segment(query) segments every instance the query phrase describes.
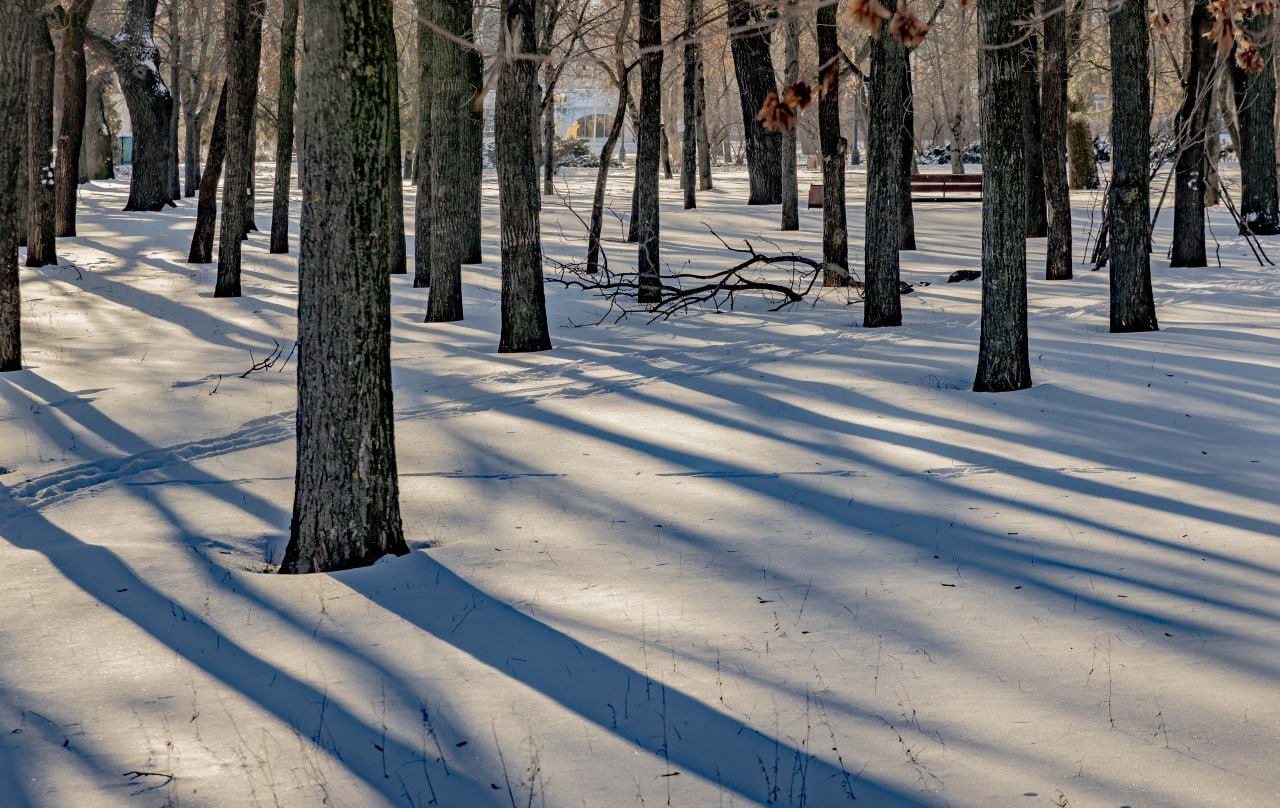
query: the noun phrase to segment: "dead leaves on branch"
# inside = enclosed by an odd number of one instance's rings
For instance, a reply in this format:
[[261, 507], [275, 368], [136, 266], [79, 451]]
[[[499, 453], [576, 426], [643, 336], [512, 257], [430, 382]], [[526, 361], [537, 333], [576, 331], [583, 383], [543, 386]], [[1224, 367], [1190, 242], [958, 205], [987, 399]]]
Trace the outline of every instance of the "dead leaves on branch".
[[[755, 118], [767, 132], [786, 132], [793, 128], [801, 111], [808, 107], [814, 98], [822, 99], [836, 91], [839, 69], [829, 69], [822, 72], [816, 84], [816, 93], [807, 82], [800, 82], [788, 87], [780, 94], [776, 90], [769, 93]], [[888, 22], [886, 29], [889, 35], [901, 42], [908, 49], [914, 49], [922, 44], [930, 27], [907, 10], [905, 2], [899, 2], [897, 10], [891, 12], [878, 0], [850, 0], [844, 14], [846, 20], [871, 32], [878, 31], [882, 22]], [[972, 0], [959, 0], [966, 5]]]
[[1203, 36], [1215, 44], [1221, 56], [1225, 57], [1234, 53], [1235, 63], [1243, 72], [1253, 74], [1260, 73], [1265, 67], [1265, 62], [1256, 44], [1247, 39], [1245, 19], [1273, 15], [1276, 10], [1276, 0], [1212, 0], [1208, 7], [1213, 21], [1210, 28]]

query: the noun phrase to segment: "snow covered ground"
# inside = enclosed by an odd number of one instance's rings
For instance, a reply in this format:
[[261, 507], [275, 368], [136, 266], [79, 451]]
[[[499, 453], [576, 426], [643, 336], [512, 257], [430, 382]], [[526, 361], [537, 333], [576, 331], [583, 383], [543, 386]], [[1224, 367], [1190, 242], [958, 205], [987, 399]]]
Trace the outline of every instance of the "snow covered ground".
[[[1030, 286], [1033, 389], [997, 396], [969, 393], [976, 357], [980, 284], [943, 284], [952, 270], [979, 267], [979, 205], [918, 205], [919, 251], [902, 255], [905, 280], [932, 284], [905, 298], [903, 328], [863, 331], [860, 305], [841, 291], [777, 314], [742, 299], [736, 311], [586, 327], [604, 308], [584, 293], [548, 285], [554, 352], [498, 356], [497, 197], [486, 189], [486, 265], [466, 268], [466, 322], [424, 326], [425, 291], [393, 278], [396, 430], [409, 556], [337, 575], [263, 575], [282, 554], [292, 500], [294, 363], [240, 376], [275, 346], [293, 347], [296, 274], [293, 258], [267, 255], [262, 233], [248, 241], [243, 299], [212, 300], [214, 267], [184, 265], [195, 205], [157, 214], [121, 213], [127, 188], [117, 181], [84, 188], [80, 238], [59, 242], [65, 265], [22, 272], [27, 370], [0, 378], [0, 804], [50, 806], [400, 806], [845, 805], [1274, 805], [1280, 802], [1280, 512], [1275, 483], [1280, 416], [1280, 271], [1257, 267], [1219, 209], [1211, 213], [1223, 267], [1173, 270], [1154, 260], [1160, 333], [1109, 335], [1105, 271]], [[664, 181], [663, 256], [673, 267], [720, 268], [736, 260], [700, 224], [709, 221], [725, 239], [764, 236], [818, 257], [821, 213], [803, 210], [800, 234], [777, 234], [777, 207], [746, 208], [744, 178], [726, 170], [695, 211], [680, 211], [677, 184]], [[583, 228], [560, 200], [543, 209], [549, 254], [580, 261]], [[615, 266], [635, 259], [611, 216], [606, 247]], [[585, 216], [589, 177], [562, 177], [567, 200]], [[853, 255], [861, 257], [861, 174], [850, 196]], [[1090, 222], [1091, 195], [1076, 194], [1077, 257]], [[621, 170], [611, 202], [624, 213], [629, 172]], [[1032, 275], [1042, 272], [1043, 242], [1030, 242]], [[1158, 254], [1168, 245], [1168, 213], [1156, 236]]]

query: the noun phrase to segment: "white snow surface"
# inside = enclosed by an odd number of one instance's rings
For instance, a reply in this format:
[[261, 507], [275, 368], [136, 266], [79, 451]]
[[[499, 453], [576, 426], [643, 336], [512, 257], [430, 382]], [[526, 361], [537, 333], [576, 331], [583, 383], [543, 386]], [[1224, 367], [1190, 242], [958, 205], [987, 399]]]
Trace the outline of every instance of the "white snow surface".
[[[0, 375], [0, 802], [7, 806], [403, 806], [846, 805], [1268, 806], [1280, 803], [1280, 512], [1275, 483], [1280, 416], [1280, 271], [1258, 267], [1220, 208], [1210, 212], [1223, 266], [1168, 269], [1169, 207], [1161, 217], [1153, 263], [1161, 332], [1108, 334], [1108, 274], [1079, 267], [1072, 282], [1041, 281], [1044, 240], [1029, 241], [1032, 390], [1000, 395], [973, 394], [981, 283], [945, 284], [950, 271], [980, 267], [979, 204], [916, 205], [919, 250], [902, 254], [904, 280], [931, 283], [905, 298], [902, 328], [862, 330], [860, 304], [841, 291], [778, 313], [745, 296], [733, 311], [577, 327], [605, 310], [599, 299], [547, 284], [554, 351], [497, 355], [499, 300], [496, 188], [488, 175], [485, 264], [464, 269], [466, 321], [423, 325], [426, 297], [405, 275], [391, 279], [397, 451], [409, 555], [338, 575], [271, 576], [287, 538], [293, 489], [294, 361], [238, 378], [277, 341], [288, 351], [295, 337], [296, 258], [267, 255], [265, 232], [247, 241], [243, 299], [213, 300], [214, 265], [185, 265], [195, 203], [160, 213], [123, 213], [124, 181], [84, 186], [78, 238], [59, 241], [62, 266], [22, 271], [26, 370]], [[777, 233], [778, 207], [745, 207], [745, 177], [727, 169], [693, 211], [681, 211], [678, 182], [663, 181], [663, 258], [673, 267], [713, 269], [738, 261], [705, 230], [820, 255], [820, 211], [803, 210], [798, 234]], [[554, 197], [543, 209], [548, 254], [581, 261], [584, 228]], [[558, 182], [585, 217], [592, 172], [569, 172]], [[860, 169], [850, 194], [851, 247], [859, 267], [863, 201]], [[610, 215], [605, 246], [615, 267], [635, 261]], [[1078, 259], [1096, 197], [1074, 194]], [[617, 170], [610, 204], [626, 212], [631, 171]]]

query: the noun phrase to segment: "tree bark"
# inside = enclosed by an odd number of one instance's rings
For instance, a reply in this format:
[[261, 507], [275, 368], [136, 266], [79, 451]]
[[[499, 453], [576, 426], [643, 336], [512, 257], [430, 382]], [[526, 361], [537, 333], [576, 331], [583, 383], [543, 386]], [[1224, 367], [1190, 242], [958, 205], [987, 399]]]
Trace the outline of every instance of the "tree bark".
[[1044, 52], [1041, 83], [1042, 115], [1041, 141], [1044, 158], [1044, 185], [1047, 213], [1046, 280], [1063, 280], [1072, 278], [1071, 243], [1071, 215], [1066, 154], [1068, 60], [1066, 11], [1052, 9], [1043, 20], [1043, 44]]
[[129, 196], [124, 209], [128, 211], [158, 211], [173, 203], [170, 190], [168, 138], [172, 97], [158, 69], [158, 53], [152, 35], [158, 0], [127, 0], [120, 31], [112, 38], [92, 28], [86, 28], [86, 42], [112, 62], [128, 108], [133, 134], [133, 158]]
[[239, 297], [241, 293], [241, 263], [242, 241], [251, 217], [249, 195], [253, 166], [252, 131], [256, 98], [265, 0], [227, 0], [225, 20], [225, 37], [228, 44], [227, 69], [226, 165], [218, 250], [218, 269], [214, 297]]
[[640, 59], [641, 83], [638, 120], [636, 170], [636, 193], [639, 253], [638, 257], [639, 303], [657, 303], [661, 301], [659, 190], [658, 177], [661, 147], [661, 91], [663, 55], [661, 49], [661, 0], [639, 0], [637, 7], [639, 24], [638, 43], [642, 53]]
[[[1068, 73], [1068, 117], [1067, 144], [1069, 159], [1069, 188], [1073, 190], [1095, 189], [1099, 187], [1096, 156], [1094, 152], [1086, 102], [1081, 85], [1083, 80], [1073, 81]], [[1078, 51], [1082, 37], [1085, 6], [1085, 0], [1073, 0], [1067, 10], [1068, 57]]]
[[185, 95], [187, 100], [182, 105], [184, 124], [184, 196], [189, 198], [196, 196], [200, 182], [200, 170], [201, 138], [205, 113], [202, 100], [205, 78], [199, 70], [193, 70]]
[[901, 161], [900, 184], [901, 199], [900, 204], [901, 225], [899, 250], [916, 250], [916, 242], [914, 212], [911, 195], [911, 176], [916, 172], [914, 128], [914, 98], [910, 51], [903, 47], [902, 51], [903, 67], [903, 76], [901, 110], [901, 136], [902, 142], [900, 154]]
[[517, 56], [500, 64], [495, 105], [495, 147], [498, 178], [502, 262], [501, 329], [499, 353], [549, 350], [551, 346], [546, 314], [539, 218], [539, 196], [533, 145], [536, 133], [536, 118], [529, 113], [538, 100], [538, 62], [529, 57], [535, 55], [535, 17], [537, 0], [502, 0], [500, 17], [502, 21], [500, 52], [514, 51]]
[[887, 23], [882, 23], [872, 41], [867, 147], [867, 191], [864, 251], [864, 328], [901, 326], [901, 305], [899, 289], [899, 254], [902, 230], [902, 163], [905, 69], [904, 46], [889, 34]]
[[1278, 207], [1275, 132], [1275, 113], [1277, 84], [1273, 60], [1274, 14], [1262, 15], [1251, 13], [1246, 17], [1245, 26], [1247, 38], [1256, 44], [1263, 63], [1262, 71], [1253, 74], [1247, 73], [1233, 63], [1232, 72], [1235, 93], [1236, 115], [1240, 138], [1238, 155], [1241, 175], [1241, 187], [1239, 211], [1243, 229], [1258, 236], [1280, 234], [1280, 213]]
[[387, 171], [388, 175], [386, 187], [389, 201], [389, 217], [387, 223], [391, 241], [391, 254], [389, 264], [390, 274], [407, 274], [407, 255], [403, 185], [400, 174], [401, 130], [399, 108], [399, 78], [398, 73], [399, 59], [396, 39], [392, 37], [388, 42], [391, 52], [388, 63], [396, 71], [393, 80], [396, 91], [396, 105], [391, 120], [391, 130], [389, 135], [392, 151], [387, 161]]
[[542, 115], [542, 138], [544, 143], [548, 144], [544, 151], [542, 166], [543, 170], [543, 194], [549, 196], [555, 194], [554, 179], [556, 167], [555, 132], [555, 106], [554, 93], [549, 91]]
[[[1037, 35], [1032, 27], [1019, 48], [1021, 52], [1022, 124], [1025, 144], [1024, 149], [1026, 172], [1026, 211], [1027, 215], [1026, 232], [1027, 237], [1045, 237], [1049, 226], [1047, 222], [1044, 165], [1042, 145], [1041, 94], [1039, 75]], [[1025, 2], [1024, 6], [1028, 17], [1034, 17], [1035, 9], [1034, 2]]]
[[274, 254], [287, 254], [289, 250], [289, 208], [294, 137], [294, 113], [296, 94], [296, 47], [299, 0], [284, 0], [280, 45], [279, 78], [275, 158], [275, 171], [272, 206], [272, 219], [269, 251]]
[[[782, 138], [779, 133], [766, 131], [756, 116], [764, 105], [769, 93], [776, 90], [776, 82], [770, 54], [769, 26], [761, 25], [752, 29], [731, 34], [731, 50], [739, 89], [750, 189], [748, 204], [777, 204], [781, 202], [781, 160]], [[762, 22], [760, 8], [747, 0], [728, 0], [727, 23], [732, 30]]]
[[[464, 161], [449, 158], [435, 160], [432, 166], [432, 188], [430, 289], [426, 322], [451, 322], [463, 319], [461, 267], [465, 215], [468, 202], [462, 176], [468, 168]], [[432, 154], [442, 157], [462, 154], [468, 135], [467, 109], [472, 100], [467, 75], [468, 67], [465, 49], [449, 37], [469, 39], [473, 9], [471, 0], [435, 0], [435, 23], [444, 34], [437, 39], [433, 64], [433, 131]]]
[[396, 470], [390, 354], [390, 288], [387, 272], [393, 250], [386, 224], [390, 215], [387, 168], [395, 152], [390, 133], [398, 107], [391, 4], [388, 0], [349, 3], [342, 0], [308, 0], [304, 20], [306, 52], [299, 84], [299, 181], [302, 197], [299, 259], [297, 465], [291, 535], [280, 572], [305, 573], [364, 566], [387, 554], [405, 555]]
[[697, 0], [684, 0], [686, 42], [683, 46], [682, 102], [683, 106], [682, 115], [681, 185], [684, 209], [696, 209], [698, 142], [698, 123], [697, 90], [699, 61], [698, 44], [692, 40], [697, 30], [700, 15]]
[[625, 124], [625, 111], [629, 98], [629, 83], [625, 77], [620, 85], [618, 102], [608, 135], [602, 148], [593, 197], [588, 237], [587, 272], [591, 274], [597, 274], [599, 267], [605, 196], [609, 171], [616, 146]]
[[53, 142], [54, 72], [56, 52], [45, 18], [41, 15], [31, 25], [31, 36], [27, 120], [27, 162], [28, 190], [26, 210], [27, 228], [27, 242], [26, 267], [38, 267], [57, 263], [55, 236], [55, 188]]
[[1137, 332], [1158, 330], [1152, 291], [1148, 245], [1150, 216], [1149, 187], [1150, 132], [1149, 33], [1145, 0], [1126, 0], [1110, 17], [1110, 46], [1111, 64], [1125, 67], [1111, 72], [1113, 105], [1111, 135], [1112, 155], [1112, 179], [1109, 193], [1111, 332]]
[[418, 95], [417, 160], [419, 168], [415, 206], [415, 265], [414, 288], [429, 288], [431, 272], [432, 217], [433, 199], [432, 191], [434, 123], [434, 105], [435, 85], [433, 79], [434, 62], [438, 38], [432, 27], [436, 13], [436, 0], [416, 0], [417, 18]]
[[21, 370], [21, 313], [18, 259], [19, 234], [24, 231], [22, 197], [10, 190], [17, 188], [20, 167], [25, 161], [29, 56], [31, 44], [31, 27], [36, 24], [34, 0], [0, 3], [0, 189], [6, 189], [0, 196], [0, 372]]
[[1024, 56], [1014, 44], [1024, 32], [1019, 22], [1026, 18], [1030, 5], [1023, 0], [983, 0], [978, 7], [979, 40], [979, 84], [984, 180], [982, 210], [982, 304], [979, 355], [973, 391], [978, 392], [1007, 392], [1031, 387], [1027, 331], [1025, 139], [1021, 109], [1024, 98], [1022, 76]]
[[[797, 147], [797, 131], [794, 125], [782, 133], [781, 164], [782, 198], [780, 230], [785, 231], [799, 230], [796, 151]], [[784, 88], [794, 86], [800, 79], [799, 50], [800, 24], [795, 6], [795, 0], [788, 0], [786, 13], [784, 34], [785, 52]], [[819, 25], [823, 25], [820, 12]], [[820, 55], [819, 62], [824, 61]]]
[[168, 9], [170, 42], [170, 50], [168, 56], [170, 78], [169, 83], [172, 99], [168, 136], [169, 174], [169, 194], [173, 200], [181, 198], [179, 142], [180, 114], [183, 101], [181, 75], [183, 57], [179, 5], [175, 0], [170, 0]]
[[76, 235], [76, 213], [78, 185], [80, 176], [79, 165], [88, 101], [85, 44], [85, 26], [95, 0], [75, 0], [66, 6], [56, 6], [53, 11], [61, 33], [62, 103], [58, 139], [55, 158], [55, 228], [57, 237], [72, 237]]
[[100, 74], [90, 79], [85, 123], [81, 141], [82, 147], [79, 162], [79, 176], [85, 181], [93, 181], [114, 178], [113, 153], [114, 137], [110, 129], [105, 96], [107, 83], [111, 80], [109, 74]]
[[1193, 0], [1192, 11], [1187, 33], [1189, 55], [1184, 83], [1184, 98], [1175, 122], [1178, 151], [1175, 165], [1174, 218], [1170, 266], [1202, 267], [1207, 265], [1205, 237], [1205, 196], [1209, 165], [1206, 143], [1206, 134], [1213, 111], [1213, 93], [1212, 74], [1214, 69], [1216, 46], [1204, 35], [1211, 30], [1212, 22], [1208, 0]]
[[189, 252], [188, 263], [210, 263], [212, 259], [214, 236], [217, 220], [217, 192], [222, 173], [226, 147], [227, 83], [224, 79], [219, 95], [219, 99], [211, 132], [206, 165], [202, 174], [197, 206], [196, 224]]
[[[706, 108], [704, 70], [701, 45], [696, 43], [697, 65], [696, 92], [698, 155], [698, 191], [713, 190], [713, 179], [711, 169], [711, 147], [708, 130]], [[701, 0], [695, 0], [698, 4], [698, 12], [701, 17]]]
[[823, 286], [828, 287], [848, 286], [849, 282], [845, 179], [846, 175], [846, 144], [840, 133], [840, 55], [835, 3], [818, 6], [816, 14], [816, 30], [818, 61], [822, 68], [818, 86], [830, 89], [821, 94], [818, 105], [820, 148], [822, 153], [823, 195]]
[[483, 148], [486, 120], [482, 101], [485, 88], [482, 57], [478, 51], [470, 48], [466, 53], [469, 67], [468, 76], [471, 101], [467, 108], [471, 134], [464, 145], [463, 158], [469, 168], [462, 178], [467, 205], [463, 222], [464, 244], [461, 260], [463, 264], [477, 264], [483, 262], [482, 247], [482, 208], [484, 168], [483, 163]]

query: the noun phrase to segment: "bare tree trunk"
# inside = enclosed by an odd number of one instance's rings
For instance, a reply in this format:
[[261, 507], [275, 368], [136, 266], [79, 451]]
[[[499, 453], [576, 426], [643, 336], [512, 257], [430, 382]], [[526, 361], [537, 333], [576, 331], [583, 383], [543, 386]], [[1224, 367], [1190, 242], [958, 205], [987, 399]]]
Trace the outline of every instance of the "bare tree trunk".
[[698, 153], [698, 118], [697, 95], [699, 56], [697, 43], [692, 41], [698, 26], [699, 18], [697, 0], [684, 0], [686, 42], [683, 47], [682, 116], [681, 187], [683, 195], [683, 208], [688, 209], [696, 208], [696, 177]]
[[911, 176], [916, 172], [914, 126], [914, 100], [910, 52], [903, 47], [902, 51], [903, 67], [903, 95], [899, 115], [902, 121], [900, 130], [902, 142], [900, 154], [901, 161], [900, 184], [901, 199], [900, 204], [901, 225], [899, 250], [916, 250], [916, 242], [914, 212], [911, 195]]
[[387, 43], [391, 50], [388, 62], [396, 72], [392, 82], [396, 88], [396, 102], [395, 111], [391, 118], [390, 130], [388, 136], [392, 149], [387, 162], [388, 219], [387, 224], [391, 245], [389, 268], [390, 274], [407, 274], [407, 255], [405, 225], [404, 192], [400, 172], [401, 133], [399, 107], [399, 78], [398, 74], [399, 58], [396, 38], [392, 37]]
[[226, 144], [226, 124], [228, 97], [227, 83], [224, 79], [220, 93], [210, 138], [206, 165], [202, 174], [198, 199], [196, 223], [189, 252], [188, 263], [210, 263], [212, 259], [214, 237], [217, 220], [217, 192], [222, 173]]
[[1014, 44], [1024, 33], [1020, 21], [1031, 15], [1031, 3], [1024, 0], [984, 0], [978, 7], [979, 37], [979, 87], [984, 178], [982, 228], [982, 306], [979, 356], [973, 391], [978, 392], [1007, 392], [1031, 387], [1027, 327], [1026, 256], [1026, 188], [1024, 152], [1026, 143], [1022, 117], [1024, 56]]
[[55, 191], [53, 141], [54, 69], [56, 51], [44, 17], [37, 17], [31, 26], [31, 42], [27, 117], [27, 167], [28, 174], [26, 267], [38, 267], [57, 263], [55, 239]]
[[[781, 163], [781, 178], [782, 184], [781, 231], [794, 231], [799, 229], [796, 152], [797, 148], [797, 134], [795, 126], [791, 126], [782, 134]], [[795, 0], [788, 0], [785, 16], [784, 40], [785, 44], [785, 54], [784, 87], [794, 86], [800, 79], [799, 50], [800, 24], [795, 6]]]
[[[845, 181], [846, 173], [846, 144], [840, 133], [840, 55], [835, 3], [818, 6], [816, 14], [816, 25], [818, 60], [823, 69], [818, 85], [828, 89], [822, 93], [818, 103], [820, 148], [822, 153], [823, 194], [823, 286], [834, 287], [849, 285]], [[792, 169], [794, 173], [794, 150]]]
[[168, 12], [170, 39], [170, 51], [168, 55], [170, 79], [169, 84], [172, 96], [172, 103], [168, 136], [170, 171], [170, 181], [169, 194], [173, 200], [181, 198], [182, 194], [179, 171], [180, 166], [179, 141], [180, 116], [182, 103], [182, 86], [181, 77], [183, 53], [179, 12], [179, 3], [175, 0], [170, 0]]
[[62, 104], [55, 160], [55, 229], [57, 237], [72, 237], [76, 235], [76, 213], [79, 167], [87, 105], [87, 73], [85, 47], [85, 26], [95, 0], [75, 0], [66, 6], [56, 5], [53, 12], [61, 33], [62, 93]]
[[133, 134], [133, 160], [129, 196], [124, 210], [158, 211], [173, 203], [170, 190], [168, 138], [172, 97], [158, 69], [158, 54], [152, 35], [158, 0], [127, 0], [120, 30], [115, 36], [108, 36], [92, 28], [86, 28], [86, 42], [112, 62], [128, 108]]
[[526, 57], [507, 60], [501, 65], [497, 84], [495, 132], [496, 161], [498, 176], [502, 262], [502, 322], [499, 353], [549, 350], [551, 346], [546, 314], [539, 218], [539, 195], [533, 148], [537, 121], [530, 111], [538, 101], [537, 62], [529, 58], [535, 51], [535, 17], [537, 0], [502, 0], [501, 13], [502, 22], [500, 52], [507, 48]]
[[906, 81], [902, 42], [889, 35], [887, 23], [882, 23], [872, 40], [869, 94], [866, 220], [864, 250], [864, 327], [884, 327], [901, 325], [901, 305], [899, 289], [899, 252], [902, 234], [903, 101]]
[[[433, 161], [431, 184], [432, 189], [430, 289], [426, 322], [450, 322], [463, 319], [461, 264], [464, 229], [463, 220], [468, 202], [462, 176], [468, 168], [464, 161], [450, 157]], [[467, 107], [472, 101], [467, 74], [468, 68], [465, 49], [451, 38], [466, 39], [470, 33], [473, 9], [471, 0], [435, 0], [435, 22], [441, 34], [436, 43], [433, 64], [432, 80], [434, 84], [432, 153], [440, 158], [462, 154], [468, 136]]]
[[[609, 171], [613, 155], [625, 124], [625, 111], [629, 98], [629, 83], [624, 79], [620, 85], [618, 102], [608, 135], [602, 148], [593, 197], [588, 237], [587, 272], [594, 275], [598, 272], [605, 196]], [[626, 8], [629, 13], [630, 2]]]
[[1240, 136], [1238, 156], [1241, 172], [1241, 188], [1239, 210], [1243, 228], [1256, 235], [1272, 235], [1280, 233], [1280, 211], [1278, 207], [1275, 131], [1275, 115], [1277, 83], [1273, 61], [1274, 14], [1263, 15], [1252, 13], [1247, 16], [1245, 24], [1248, 39], [1256, 44], [1263, 66], [1258, 73], [1247, 73], [1237, 65], [1232, 66], [1237, 122]]
[[29, 55], [31, 44], [31, 28], [36, 24], [34, 0], [0, 3], [0, 189], [6, 189], [0, 196], [0, 372], [21, 370], [21, 340], [18, 254], [19, 234], [24, 231], [22, 197], [10, 190], [18, 187], [20, 166], [25, 162]]
[[[1043, 237], [1047, 235], [1047, 227], [1044, 164], [1041, 142], [1042, 128], [1037, 36], [1033, 27], [1024, 33], [1026, 38], [1019, 47], [1022, 55], [1021, 71], [1022, 101], [1022, 123], [1025, 143], [1024, 150], [1026, 165], [1026, 211], [1027, 215], [1026, 236], [1031, 237]], [[1028, 9], [1034, 17], [1034, 3], [1027, 3]]]
[[418, 97], [417, 155], [418, 175], [415, 208], [415, 265], [414, 288], [429, 287], [431, 272], [432, 217], [433, 199], [432, 180], [434, 156], [432, 151], [435, 121], [434, 100], [436, 90], [433, 78], [434, 62], [438, 38], [432, 27], [436, 13], [436, 0], [416, 0], [417, 17]]
[[[777, 204], [781, 202], [781, 135], [764, 129], [757, 117], [770, 92], [776, 91], [776, 81], [770, 55], [770, 35], [768, 26], [731, 34], [731, 48], [738, 84], [748, 168], [750, 191], [749, 204]], [[761, 21], [761, 9], [746, 0], [728, 0], [728, 25], [732, 30]]]
[[1178, 150], [1175, 166], [1174, 217], [1170, 266], [1202, 267], [1207, 265], [1205, 237], [1205, 195], [1209, 169], [1206, 136], [1213, 109], [1213, 76], [1215, 65], [1215, 44], [1204, 36], [1211, 30], [1212, 22], [1208, 0], [1193, 0], [1192, 11], [1187, 33], [1189, 55], [1184, 83], [1184, 98], [1176, 119], [1176, 130]]
[[[698, 170], [699, 174], [698, 191], [712, 190], [714, 186], [711, 169], [711, 148], [708, 129], [706, 107], [704, 72], [701, 44], [696, 44], [697, 62], [696, 92], [698, 155]], [[701, 0], [693, 0], [698, 3], [699, 15], [701, 14]]]
[[86, 181], [114, 178], [113, 153], [114, 137], [109, 124], [105, 94], [111, 73], [95, 75], [89, 82], [85, 123], [81, 138], [82, 146], [77, 173]]
[[396, 152], [390, 136], [398, 108], [392, 4], [387, 0], [348, 3], [343, 0], [307, 0], [304, 28], [306, 51], [299, 88], [299, 180], [302, 196], [299, 260], [297, 460], [294, 504], [289, 543], [280, 572], [305, 573], [364, 566], [389, 553], [400, 555], [409, 552], [403, 537], [398, 494], [390, 358], [390, 291], [386, 268], [390, 264], [388, 166]]
[[661, 44], [661, 0], [639, 0], [638, 7], [641, 84], [638, 119], [636, 171], [636, 195], [639, 249], [638, 264], [639, 289], [638, 303], [657, 303], [661, 301], [659, 191], [658, 178], [661, 146], [661, 90], [663, 53], [658, 48]]
[[555, 108], [554, 93], [549, 93], [543, 113], [542, 122], [543, 141], [549, 145], [545, 150], [543, 162], [543, 194], [549, 196], [555, 194], [554, 179], [556, 167], [556, 158], [554, 145], [556, 137], [555, 132]]
[[467, 108], [471, 134], [464, 145], [463, 158], [469, 168], [462, 179], [467, 203], [463, 224], [464, 231], [464, 249], [460, 257], [464, 264], [482, 263], [482, 234], [483, 146], [486, 121], [482, 101], [485, 88], [482, 57], [475, 49], [469, 49], [466, 54], [469, 67], [469, 88], [472, 101]]
[[1128, 0], [1110, 15], [1110, 52], [1112, 65], [1124, 65], [1125, 69], [1112, 71], [1111, 79], [1113, 103], [1111, 136], [1112, 154], [1112, 179], [1109, 192], [1110, 244], [1111, 332], [1151, 332], [1158, 328], [1151, 284], [1150, 261], [1148, 246], [1150, 213], [1149, 191], [1150, 117], [1149, 34], [1146, 0]]
[[265, 0], [228, 0], [225, 19], [225, 36], [228, 44], [227, 71], [226, 176], [223, 185], [223, 202], [218, 249], [218, 269], [214, 297], [239, 297], [241, 293], [241, 264], [242, 242], [251, 214], [249, 210], [249, 194], [253, 165], [252, 134]]
[[1044, 178], [1047, 218], [1046, 280], [1063, 280], [1072, 278], [1071, 242], [1071, 212], [1066, 159], [1067, 91], [1068, 73], [1066, 12], [1052, 9], [1043, 20], [1043, 43], [1044, 53], [1041, 84], [1042, 114], [1041, 142], [1044, 159]]
[[957, 101], [957, 109], [954, 115], [948, 121], [951, 138], [948, 145], [951, 173], [955, 175], [965, 175], [963, 136], [963, 114], [962, 109]]
[[[1068, 70], [1068, 115], [1067, 146], [1069, 158], [1069, 188], [1073, 190], [1094, 189], [1099, 187], [1096, 157], [1093, 147], [1084, 91], [1079, 80], [1073, 82]], [[1082, 34], [1085, 6], [1085, 0], [1074, 0], [1068, 5], [1067, 14], [1068, 59], [1079, 50]]]
[[205, 77], [197, 71], [193, 71], [187, 94], [187, 100], [182, 106], [184, 122], [184, 175], [185, 187], [184, 196], [189, 198], [196, 196], [200, 180], [200, 160], [201, 146], [200, 141], [204, 118], [204, 110], [200, 108]]
[[286, 255], [289, 251], [289, 209], [294, 138], [294, 113], [296, 94], [296, 45], [299, 1], [295, 0], [284, 0], [280, 42], [279, 85], [275, 158], [275, 172], [273, 192], [270, 253]]

